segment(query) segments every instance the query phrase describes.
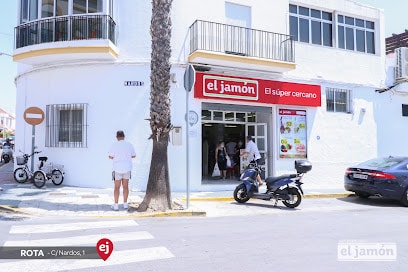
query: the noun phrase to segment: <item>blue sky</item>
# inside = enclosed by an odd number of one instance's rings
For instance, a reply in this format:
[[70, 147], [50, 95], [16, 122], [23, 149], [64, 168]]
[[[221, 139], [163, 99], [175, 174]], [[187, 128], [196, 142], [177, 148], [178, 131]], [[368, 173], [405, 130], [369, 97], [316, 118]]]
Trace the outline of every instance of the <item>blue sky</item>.
[[[1, 108], [11, 114], [15, 115], [15, 90], [14, 79], [16, 74], [17, 66], [13, 62], [11, 57], [2, 55], [0, 57], [0, 108]], [[0, 52], [11, 54], [13, 54], [14, 30], [17, 20], [17, 6], [18, 0], [1, 0], [2, 6], [0, 9]]]
[[[358, 2], [384, 9], [385, 19], [386, 37], [390, 36], [394, 33], [397, 34], [405, 31], [408, 27], [408, 21], [406, 15], [408, 8], [408, 0], [358, 0]], [[14, 79], [17, 67], [12, 61], [10, 57], [2, 55], [4, 56], [0, 56], [0, 108], [1, 108], [14, 115], [15, 111], [15, 90]], [[1, 0], [2, 4], [2, 8], [0, 10], [0, 51], [9, 54], [13, 54], [14, 28], [17, 22], [17, 4], [19, 0]]]

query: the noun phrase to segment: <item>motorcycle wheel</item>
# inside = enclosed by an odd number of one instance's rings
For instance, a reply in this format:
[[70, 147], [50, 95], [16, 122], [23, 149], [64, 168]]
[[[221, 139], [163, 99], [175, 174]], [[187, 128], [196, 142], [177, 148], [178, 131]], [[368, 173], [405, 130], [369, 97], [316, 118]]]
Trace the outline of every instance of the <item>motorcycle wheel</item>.
[[38, 188], [42, 188], [45, 184], [46, 180], [46, 178], [45, 174], [41, 171], [36, 171], [33, 176], [33, 182], [34, 186]]
[[8, 163], [10, 160], [10, 156], [8, 155], [3, 155], [3, 159], [5, 163]]
[[243, 203], [247, 202], [250, 198], [248, 195], [246, 188], [247, 187], [243, 184], [239, 184], [234, 191], [234, 199], [239, 203]]
[[291, 197], [293, 199], [288, 200], [284, 200], [282, 201], [285, 206], [290, 208], [294, 208], [300, 205], [302, 197], [299, 191], [295, 188], [288, 188], [288, 193]]
[[27, 182], [28, 178], [27, 172], [26, 172], [24, 168], [20, 167], [18, 168], [16, 168], [14, 172], [14, 180], [19, 183], [23, 183]]
[[64, 179], [63, 173], [58, 169], [54, 169], [53, 171], [52, 169], [51, 177], [52, 183], [55, 185], [61, 185]]

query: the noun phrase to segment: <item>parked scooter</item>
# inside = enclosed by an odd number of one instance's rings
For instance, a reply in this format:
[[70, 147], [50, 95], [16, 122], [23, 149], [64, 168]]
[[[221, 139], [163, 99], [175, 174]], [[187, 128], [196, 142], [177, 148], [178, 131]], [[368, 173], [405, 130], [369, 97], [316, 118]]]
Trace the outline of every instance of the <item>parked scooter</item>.
[[296, 174], [287, 174], [275, 177], [269, 177], [265, 179], [266, 187], [266, 191], [263, 193], [259, 193], [259, 185], [257, 181], [257, 177], [262, 171], [260, 166], [255, 163], [250, 165], [241, 175], [240, 179], [243, 183], [239, 184], [234, 191], [234, 199], [240, 203], [245, 203], [251, 198], [266, 200], [275, 200], [275, 207], [280, 199], [286, 207], [294, 208], [300, 205], [302, 199], [303, 191], [301, 187], [303, 183], [301, 182], [303, 175], [312, 169], [311, 163], [307, 160], [295, 160], [295, 168], [297, 172]]
[[11, 162], [9, 161], [13, 159], [13, 151], [11, 147], [12, 146], [8, 146], [7, 145], [3, 146], [2, 154], [1, 157], [4, 162], [5, 163]]

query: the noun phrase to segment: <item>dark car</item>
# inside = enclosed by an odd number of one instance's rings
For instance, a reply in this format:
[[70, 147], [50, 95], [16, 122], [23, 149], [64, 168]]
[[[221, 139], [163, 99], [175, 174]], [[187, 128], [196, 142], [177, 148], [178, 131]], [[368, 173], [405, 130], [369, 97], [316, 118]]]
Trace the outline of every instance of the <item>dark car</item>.
[[344, 180], [344, 186], [347, 191], [352, 191], [358, 196], [364, 198], [372, 196], [380, 196], [386, 198], [398, 200], [405, 206], [408, 206], [408, 157], [396, 157], [390, 156], [386, 157], [376, 158], [346, 169]]

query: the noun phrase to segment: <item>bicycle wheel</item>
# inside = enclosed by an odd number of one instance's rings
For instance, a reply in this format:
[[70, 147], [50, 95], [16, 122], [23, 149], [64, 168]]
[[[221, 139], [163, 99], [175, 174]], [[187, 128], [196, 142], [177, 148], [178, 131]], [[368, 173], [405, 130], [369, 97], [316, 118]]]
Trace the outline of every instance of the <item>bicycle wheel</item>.
[[63, 173], [58, 169], [54, 169], [53, 171], [52, 169], [51, 177], [52, 183], [55, 185], [61, 185], [64, 179]]
[[23, 183], [27, 182], [28, 178], [28, 175], [26, 171], [23, 167], [18, 167], [20, 168], [16, 168], [14, 172], [14, 180], [19, 183]]
[[46, 175], [41, 171], [39, 170], [35, 172], [33, 176], [33, 182], [34, 186], [38, 188], [42, 188], [45, 184], [46, 180]]

